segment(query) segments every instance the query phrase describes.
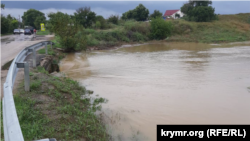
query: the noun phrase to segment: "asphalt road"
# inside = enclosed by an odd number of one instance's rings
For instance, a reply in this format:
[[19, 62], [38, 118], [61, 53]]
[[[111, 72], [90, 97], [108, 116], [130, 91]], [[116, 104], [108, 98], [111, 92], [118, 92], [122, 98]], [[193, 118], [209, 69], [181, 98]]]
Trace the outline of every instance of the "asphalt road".
[[[1, 39], [1, 66], [2, 66], [9, 61], [15, 58], [16, 56], [20, 51], [28, 46], [35, 44], [39, 42], [49, 40], [49, 39], [54, 37], [54, 35], [38, 36], [37, 35], [35, 39], [33, 36], [34, 35], [8, 35], [6, 36], [2, 36]], [[16, 78], [13, 90], [14, 91], [20, 82], [23, 81], [24, 75], [22, 68], [18, 71]], [[3, 95], [3, 91], [2, 87], [6, 79], [6, 78], [8, 71], [9, 70], [1, 70], [1, 92], [0, 96], [2, 99]]]

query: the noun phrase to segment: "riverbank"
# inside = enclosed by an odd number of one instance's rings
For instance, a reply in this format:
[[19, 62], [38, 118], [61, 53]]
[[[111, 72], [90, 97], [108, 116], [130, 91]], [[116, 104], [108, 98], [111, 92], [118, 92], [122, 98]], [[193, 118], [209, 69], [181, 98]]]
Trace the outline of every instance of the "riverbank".
[[[173, 42], [189, 42], [210, 43], [210, 44], [235, 42], [250, 41], [250, 13], [243, 13], [245, 14], [225, 15], [218, 15], [218, 20], [210, 22], [194, 22], [186, 21], [183, 19], [179, 19], [167, 21], [165, 22], [171, 22], [173, 26], [171, 36], [168, 37], [160, 41]], [[150, 22], [139, 22], [131, 20], [127, 21], [119, 20], [118, 25], [107, 23], [111, 25], [108, 29], [99, 29], [89, 28], [84, 30], [86, 37], [86, 42], [88, 50], [101, 50], [108, 49], [127, 44], [140, 44], [154, 40], [151, 37], [151, 29]]]
[[[93, 96], [93, 91], [87, 90], [77, 82], [59, 73], [55, 73], [58, 71], [58, 62], [65, 57], [66, 53], [56, 47], [60, 47], [60, 44], [56, 43], [51, 49], [48, 45], [48, 55], [53, 58], [51, 62], [51, 71], [49, 72], [42, 67], [38, 67], [35, 69], [30, 68], [30, 92], [24, 91], [24, 82], [23, 77], [16, 83], [15, 81], [15, 88], [13, 91], [16, 110], [23, 134], [25, 140], [32, 140], [46, 138], [55, 138], [58, 140], [111, 140], [107, 130], [101, 119], [100, 115], [96, 115], [96, 111], [101, 110], [101, 103], [107, 102], [107, 100], [101, 97]], [[36, 54], [45, 54], [45, 49], [39, 49]], [[1, 125], [1, 139], [4, 139], [3, 127]], [[5, 65], [2, 69], [8, 69], [10, 63]], [[50, 38], [55, 42], [57, 38]], [[6, 72], [9, 70], [2, 70]]]
[[[45, 69], [41, 67], [37, 67], [37, 69], [30, 69], [30, 77], [31, 81], [30, 86], [30, 92], [24, 91], [24, 83], [22, 83], [18, 86], [18, 90], [14, 97], [17, 113], [23, 134], [25, 140], [32, 140], [46, 138], [55, 138], [58, 140], [102, 140], [104, 141], [109, 140], [109, 136], [104, 125], [100, 119], [95, 113], [97, 111], [102, 109], [100, 104], [106, 102], [106, 99], [100, 97], [96, 97], [92, 96], [92, 92], [87, 90], [83, 87], [76, 81], [62, 76], [58, 77], [48, 73]], [[3, 136], [3, 129], [2, 132], [2, 138]]]
[[183, 20], [176, 20], [170, 21], [173, 23], [174, 27], [172, 34], [173, 35], [165, 40], [168, 41], [189, 42], [214, 43], [223, 43], [234, 42], [249, 41], [250, 39], [250, 13], [240, 13], [242, 14], [228, 15], [218, 15], [218, 20], [217, 20], [210, 22], [191, 22]]

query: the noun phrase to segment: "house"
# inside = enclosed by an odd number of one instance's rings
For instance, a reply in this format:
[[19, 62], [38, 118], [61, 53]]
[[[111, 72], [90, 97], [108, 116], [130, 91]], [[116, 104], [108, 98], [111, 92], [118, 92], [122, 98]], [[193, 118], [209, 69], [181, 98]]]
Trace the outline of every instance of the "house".
[[[175, 19], [180, 18], [184, 16], [184, 14], [179, 10], [166, 10], [165, 14], [163, 15], [163, 19], [171, 18]], [[178, 16], [179, 14], [179, 17]]]

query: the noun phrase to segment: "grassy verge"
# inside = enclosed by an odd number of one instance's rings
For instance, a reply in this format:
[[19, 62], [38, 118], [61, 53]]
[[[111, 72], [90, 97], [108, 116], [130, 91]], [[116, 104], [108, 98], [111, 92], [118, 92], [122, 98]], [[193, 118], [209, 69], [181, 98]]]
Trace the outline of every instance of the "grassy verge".
[[25, 92], [23, 82], [18, 88], [18, 93], [14, 95], [15, 104], [19, 120], [23, 134], [25, 140], [32, 140], [46, 138], [55, 138], [58, 140], [96, 140], [105, 141], [110, 139], [110, 137], [107, 133], [106, 129], [104, 125], [100, 119], [95, 113], [96, 111], [101, 110], [101, 103], [107, 102], [107, 100], [103, 98], [99, 97], [92, 97], [84, 87], [80, 86], [78, 82], [64, 77], [56, 77], [49, 74], [44, 69], [39, 67], [35, 70], [33, 70], [30, 77], [31, 81], [30, 88], [30, 92]]
[[[47, 49], [48, 49], [47, 52], [48, 50], [48, 55], [53, 55], [54, 56], [55, 55], [55, 51], [52, 49], [50, 49], [52, 48], [48, 46]], [[45, 54], [46, 53], [45, 48], [38, 50], [38, 53], [41, 54]]]
[[97, 47], [102, 48], [115, 46], [120, 45], [124, 43], [129, 43], [140, 42], [138, 43], [144, 42], [149, 40], [149, 36], [150, 32], [149, 23], [143, 22], [129, 21], [125, 21], [127, 22], [122, 23], [119, 25], [114, 26], [114, 28], [112, 29], [105, 30], [85, 29], [85, 32], [87, 36], [87, 46], [90, 47]]
[[55, 36], [53, 40], [50, 40], [55, 43], [53, 46], [53, 47], [58, 48], [62, 48], [62, 47], [59, 41], [60, 41], [60, 37], [56, 35]]
[[[249, 12], [244, 14], [228, 15], [219, 15], [219, 20], [214, 21], [210, 22], [192, 22], [181, 19], [176, 20], [172, 20], [173, 28], [172, 35], [165, 40], [170, 41], [191, 42], [214, 43], [232, 42], [245, 41], [250, 41], [250, 25]], [[104, 30], [96, 29], [84, 29], [87, 36], [87, 47], [96, 47], [100, 49], [104, 49], [109, 47], [116, 46], [127, 43], [139, 43], [151, 40], [150, 37], [151, 30], [150, 29], [150, 23], [146, 22], [126, 21], [119, 21], [119, 25], [114, 25], [109, 29]]]
[[37, 30], [36, 35], [49, 35], [50, 33], [50, 31], [46, 30], [45, 31]]
[[170, 41], [174, 41], [195, 42], [212, 43], [231, 42], [242, 41], [246, 41], [250, 40], [250, 22], [248, 21], [249, 13], [245, 13], [247, 14], [226, 15], [219, 15], [219, 20], [211, 22], [191, 22], [180, 19], [181, 20], [173, 20], [172, 22], [174, 26], [173, 33], [171, 37], [166, 40]]

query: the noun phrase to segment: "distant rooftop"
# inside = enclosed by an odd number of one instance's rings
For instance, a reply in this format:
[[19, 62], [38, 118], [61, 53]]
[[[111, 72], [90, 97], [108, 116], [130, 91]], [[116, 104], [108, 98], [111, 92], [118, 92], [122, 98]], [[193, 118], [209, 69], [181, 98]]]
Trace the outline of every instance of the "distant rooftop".
[[164, 18], [166, 16], [170, 16], [177, 12], [178, 11], [180, 10], [166, 10], [165, 15], [164, 13]]

